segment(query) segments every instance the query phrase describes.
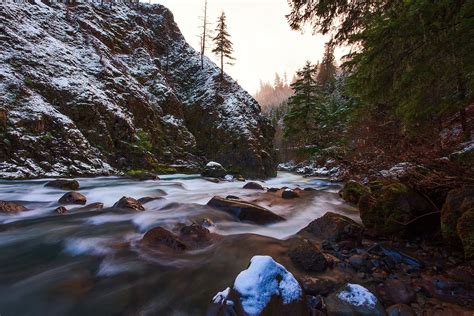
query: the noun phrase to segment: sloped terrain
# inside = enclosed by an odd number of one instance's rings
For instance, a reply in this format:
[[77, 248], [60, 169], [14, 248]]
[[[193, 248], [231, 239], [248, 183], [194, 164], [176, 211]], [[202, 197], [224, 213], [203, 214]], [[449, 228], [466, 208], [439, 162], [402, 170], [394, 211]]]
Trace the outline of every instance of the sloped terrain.
[[1, 28], [0, 77], [0, 177], [15, 178], [49, 176], [113, 174], [126, 169], [155, 169], [162, 165], [182, 166], [189, 169], [197, 169], [208, 159], [221, 162], [225, 167], [249, 177], [265, 177], [275, 174], [275, 160], [272, 146], [273, 129], [261, 113], [257, 102], [230, 77], [220, 83], [218, 67], [206, 58], [205, 67], [201, 70], [200, 55], [187, 44], [174, 21], [171, 12], [161, 5], [142, 5], [138, 10], [119, 3], [112, 8], [89, 4], [66, 5], [62, 4], [47, 4], [37, 1], [32, 4], [2, 3], [0, 13]]

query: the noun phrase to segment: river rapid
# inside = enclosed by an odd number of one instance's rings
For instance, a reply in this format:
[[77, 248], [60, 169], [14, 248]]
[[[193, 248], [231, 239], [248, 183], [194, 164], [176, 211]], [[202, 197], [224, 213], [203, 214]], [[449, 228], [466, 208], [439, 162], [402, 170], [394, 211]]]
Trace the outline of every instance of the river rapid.
[[[231, 285], [236, 275], [247, 267], [250, 257], [267, 253], [292, 270], [291, 262], [284, 256], [287, 239], [314, 220], [329, 211], [340, 213], [359, 221], [357, 211], [336, 196], [340, 186], [320, 178], [306, 178], [288, 173], [280, 173], [277, 177], [261, 183], [264, 187], [314, 188], [308, 196], [291, 200], [265, 198], [263, 191], [243, 190], [243, 181], [212, 183], [196, 175], [163, 175], [159, 181], [140, 181], [118, 177], [80, 178], [80, 192], [88, 198], [87, 203], [102, 202], [105, 206], [103, 210], [74, 211], [72, 206], [66, 206], [71, 211], [62, 215], [53, 212], [65, 191], [44, 186], [48, 179], [21, 181], [0, 181], [0, 200], [19, 201], [30, 210], [16, 215], [0, 215], [0, 311], [0, 315], [203, 315], [209, 302], [215, 293]], [[214, 224], [208, 228], [214, 233], [225, 237], [205, 248], [172, 255], [145, 250], [136, 244], [146, 231], [158, 225], [171, 231], [180, 223], [188, 225], [208, 218]], [[264, 226], [240, 222], [231, 215], [205, 205], [214, 196], [233, 195], [258, 204], [285, 218], [285, 222]], [[164, 197], [145, 204], [145, 212], [130, 213], [120, 212], [110, 207], [123, 196], [138, 197]]]

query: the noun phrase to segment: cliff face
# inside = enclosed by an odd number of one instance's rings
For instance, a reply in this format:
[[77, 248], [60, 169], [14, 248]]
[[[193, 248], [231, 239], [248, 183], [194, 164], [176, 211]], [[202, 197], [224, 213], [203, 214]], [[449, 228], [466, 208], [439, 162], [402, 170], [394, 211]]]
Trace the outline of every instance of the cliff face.
[[10, 178], [50, 176], [112, 174], [125, 169], [153, 169], [163, 164], [196, 169], [207, 159], [218, 161], [228, 168], [240, 172], [249, 177], [266, 177], [275, 174], [275, 159], [272, 145], [274, 129], [261, 114], [257, 102], [233, 80], [227, 76], [225, 82], [219, 82], [219, 68], [206, 57], [204, 69], [201, 69], [200, 55], [187, 44], [174, 21], [171, 12], [161, 5], [145, 6], [135, 10], [119, 3], [112, 8], [83, 4], [68, 6], [31, 1], [34, 3], [0, 3], [0, 41], [2, 49], [0, 53], [0, 177]]

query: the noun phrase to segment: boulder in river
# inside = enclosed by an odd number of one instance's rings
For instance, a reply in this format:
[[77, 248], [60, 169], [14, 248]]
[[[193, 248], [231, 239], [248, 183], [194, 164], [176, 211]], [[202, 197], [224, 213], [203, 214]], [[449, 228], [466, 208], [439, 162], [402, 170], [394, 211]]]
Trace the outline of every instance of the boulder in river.
[[369, 316], [385, 316], [385, 311], [382, 305], [375, 295], [373, 294], [367, 289], [361, 285], [348, 283], [342, 287], [342, 288], [328, 296], [326, 300], [327, 315], [340, 315]]
[[243, 201], [231, 199], [226, 199], [218, 196], [214, 196], [207, 204], [207, 205], [224, 211], [233, 215], [237, 217], [239, 220], [244, 221], [252, 222], [256, 224], [264, 225], [284, 221], [284, 218], [276, 214], [265, 208], [253, 203]]
[[286, 189], [282, 191], [282, 195], [281, 195], [283, 199], [291, 199], [298, 198], [299, 196], [299, 194], [293, 190], [290, 189]]
[[340, 197], [346, 201], [350, 203], [355, 204], [357, 205], [359, 201], [362, 196], [367, 194], [371, 192], [370, 191], [369, 189], [363, 185], [355, 181], [348, 181], [344, 186], [339, 192]]
[[137, 200], [133, 198], [124, 196], [112, 206], [115, 208], [126, 209], [130, 210], [139, 211], [144, 211], [145, 209], [141, 203]]
[[80, 186], [79, 182], [76, 180], [61, 179], [58, 179], [47, 182], [44, 187], [52, 187], [64, 190], [69, 190], [74, 191], [79, 190]]
[[345, 216], [331, 212], [327, 212], [325, 215], [313, 221], [307, 226], [297, 233], [307, 238], [314, 237], [335, 242], [346, 240], [350, 240], [356, 243], [360, 242], [362, 240], [363, 232], [363, 227], [351, 219]]
[[216, 162], [210, 161], [212, 162], [207, 163], [202, 174], [202, 176], [206, 177], [215, 178], [224, 178], [227, 174], [227, 172], [225, 168], [220, 164]]
[[167, 230], [161, 227], [156, 227], [146, 232], [141, 241], [147, 246], [155, 248], [161, 248], [166, 250], [179, 251], [183, 251], [187, 248], [185, 244], [180, 240], [178, 236]]
[[27, 210], [28, 209], [24, 206], [15, 202], [4, 201], [0, 201], [0, 213], [12, 214], [16, 214]]
[[87, 198], [83, 195], [81, 193], [75, 192], [70, 192], [66, 193], [60, 198], [58, 202], [61, 204], [74, 204], [85, 205], [87, 201]]
[[243, 189], [262, 190], [264, 190], [264, 188], [259, 183], [253, 182], [249, 182], [247, 183], [243, 186]]
[[[305, 315], [308, 311], [305, 302], [303, 291], [294, 276], [281, 265], [275, 261], [269, 256], [255, 256], [251, 259], [249, 267], [240, 273], [236, 278], [232, 288], [228, 288], [214, 297], [211, 307], [208, 312], [208, 315], [273, 315], [277, 316], [284, 315]], [[231, 313], [225, 314], [209, 313], [209, 311], [216, 310], [216, 306], [222, 305], [235, 306], [237, 308], [231, 308]], [[241, 306], [245, 314], [241, 314], [240, 308]]]
[[307, 272], [322, 272], [327, 269], [328, 264], [327, 260], [323, 253], [309, 240], [302, 239], [298, 239], [292, 240], [288, 254], [292, 262], [299, 268]]

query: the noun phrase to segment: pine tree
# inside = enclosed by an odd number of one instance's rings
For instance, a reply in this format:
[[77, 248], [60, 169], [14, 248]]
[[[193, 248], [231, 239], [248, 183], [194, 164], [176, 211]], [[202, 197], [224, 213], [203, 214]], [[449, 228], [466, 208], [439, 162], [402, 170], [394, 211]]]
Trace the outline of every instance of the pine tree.
[[[216, 54], [220, 58], [221, 68], [221, 80], [225, 79], [224, 78], [224, 59], [235, 60], [231, 55], [233, 51], [233, 45], [230, 39], [230, 35], [227, 30], [226, 16], [224, 12], [222, 12], [221, 16], [218, 18], [216, 30], [217, 35], [214, 39], [215, 47], [212, 52]], [[227, 62], [228, 65], [233, 63]]]
[[304, 67], [304, 68], [297, 72], [297, 79], [291, 86], [294, 91], [294, 95], [289, 100], [289, 111], [284, 119], [285, 123], [285, 137], [290, 138], [301, 144], [307, 144], [311, 138], [311, 131], [314, 130], [315, 117], [319, 111], [318, 109], [321, 103], [321, 91], [316, 79], [317, 70], [318, 66], [313, 65], [308, 61]]
[[326, 92], [330, 93], [334, 90], [337, 70], [335, 63], [334, 50], [333, 46], [328, 43], [325, 46], [325, 50], [323, 58], [318, 71], [317, 80], [320, 85]]

